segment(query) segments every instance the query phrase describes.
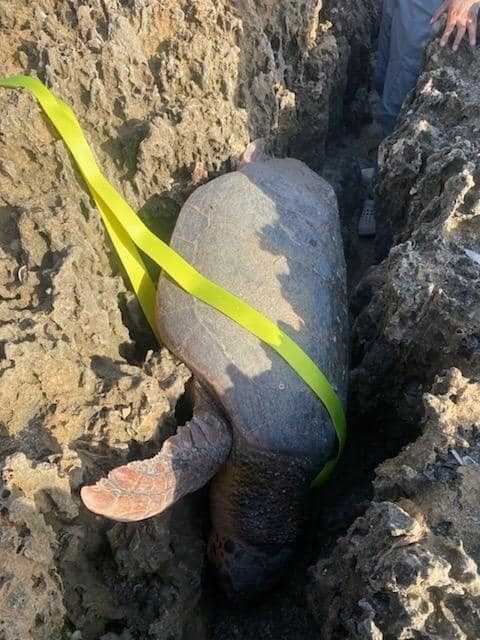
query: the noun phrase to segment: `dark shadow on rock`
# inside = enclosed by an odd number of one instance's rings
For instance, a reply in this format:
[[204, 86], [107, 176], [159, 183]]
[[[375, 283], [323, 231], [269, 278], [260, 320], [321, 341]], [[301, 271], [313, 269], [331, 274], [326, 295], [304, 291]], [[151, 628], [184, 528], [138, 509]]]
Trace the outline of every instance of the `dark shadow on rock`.
[[[125, 178], [131, 180], [135, 174], [138, 149], [148, 130], [148, 126], [144, 121], [136, 119], [131, 119], [123, 122], [117, 130], [118, 137], [115, 139], [111, 139], [101, 147], [113, 161], [117, 167], [125, 176]], [[87, 106], [90, 106], [91, 99], [89, 94], [87, 94]], [[119, 116], [123, 119], [122, 114], [119, 114]]]
[[93, 356], [90, 363], [91, 369], [102, 382], [105, 391], [107, 391], [117, 382], [121, 379], [127, 377], [130, 381], [130, 388], [134, 388], [140, 384], [141, 380], [141, 376], [132, 376], [132, 369], [122, 360], [115, 361], [108, 357], [102, 356]]

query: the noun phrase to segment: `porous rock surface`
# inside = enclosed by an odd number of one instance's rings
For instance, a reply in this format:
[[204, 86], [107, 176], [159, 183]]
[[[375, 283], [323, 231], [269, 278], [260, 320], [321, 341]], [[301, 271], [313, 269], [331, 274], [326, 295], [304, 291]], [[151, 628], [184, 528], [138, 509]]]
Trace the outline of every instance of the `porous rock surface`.
[[373, 501], [363, 516], [356, 520], [328, 559], [323, 559], [314, 567], [309, 593], [312, 610], [321, 626], [320, 637], [379, 640], [472, 640], [480, 635], [480, 370], [479, 350], [480, 328], [480, 228], [478, 114], [479, 53], [464, 45], [457, 55], [432, 43], [428, 50], [425, 70], [403, 109], [396, 132], [381, 147], [377, 201], [381, 232], [377, 252], [388, 257], [368, 274], [355, 291], [354, 360], [352, 396], [357, 419], [381, 429], [384, 438], [394, 437], [399, 424], [420, 431], [418, 438], [403, 451], [377, 468]]
[[480, 270], [480, 196], [478, 184], [479, 157], [478, 118], [479, 106], [476, 74], [480, 67], [480, 55], [465, 46], [457, 55], [433, 42], [430, 46], [425, 71], [404, 107], [397, 130], [380, 148], [380, 173], [377, 198], [379, 223], [382, 232], [378, 241], [378, 253], [386, 253], [393, 244], [387, 258], [369, 273], [355, 293], [353, 304], [357, 315], [354, 328], [353, 377], [354, 395], [363, 411], [383, 411], [382, 406], [408, 407], [406, 414], [414, 415], [414, 408], [421, 405], [421, 394], [442, 370], [455, 366], [466, 376], [474, 377], [479, 374], [480, 296], [478, 281]]
[[322, 638], [340, 638], [374, 640], [437, 640], [444, 639], [472, 640], [477, 637], [480, 623], [480, 574], [478, 569], [480, 558], [480, 504], [478, 498], [480, 482], [480, 384], [464, 378], [458, 369], [452, 369], [444, 376], [437, 379], [430, 394], [425, 397], [426, 420], [422, 435], [396, 458], [387, 461], [377, 469], [374, 500], [364, 515], [358, 518], [337, 545], [332, 556], [313, 567], [309, 596], [311, 608], [320, 625]]
[[[0, 547], [0, 638], [7, 640], [66, 638], [201, 638], [204, 633], [198, 603], [205, 548], [195, 501], [187, 501], [142, 525], [116, 525], [87, 513], [79, 501], [78, 487], [128, 459], [151, 454], [175, 427], [174, 411], [190, 373], [164, 350], [158, 351], [131, 294], [127, 289], [94, 207], [62, 144], [28, 93], [1, 89], [0, 98], [0, 458], [2, 473]], [[196, 185], [230, 168], [249, 141], [262, 136], [276, 154], [299, 148], [306, 137], [321, 158], [327, 131], [338, 122], [343, 93], [353, 97], [366, 72], [347, 83], [350, 62], [368, 55], [371, 32], [378, 14], [377, 0], [357, 0], [353, 12], [342, 2], [301, 1], [203, 0], [97, 0], [66, 2], [22, 0], [0, 4], [0, 74], [34, 73], [74, 108], [106, 174], [155, 231], [168, 234], [180, 205]]]

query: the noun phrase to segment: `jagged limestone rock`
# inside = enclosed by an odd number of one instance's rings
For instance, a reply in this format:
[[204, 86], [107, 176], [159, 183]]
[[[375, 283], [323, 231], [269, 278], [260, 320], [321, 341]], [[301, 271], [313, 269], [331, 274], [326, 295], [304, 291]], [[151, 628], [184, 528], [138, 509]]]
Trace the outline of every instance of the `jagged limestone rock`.
[[479, 294], [480, 258], [478, 168], [478, 78], [480, 55], [465, 44], [457, 55], [433, 42], [428, 49], [425, 69], [404, 107], [396, 131], [381, 147], [377, 202], [381, 232], [378, 242], [379, 255], [389, 255], [365, 277], [356, 290], [352, 305], [355, 313], [352, 388], [353, 411], [360, 422], [375, 419], [387, 438], [395, 437], [395, 423], [419, 426], [421, 435], [400, 454], [377, 468], [373, 501], [366, 513], [355, 521], [330, 558], [319, 562], [313, 571], [309, 602], [322, 628], [321, 638], [385, 640], [453, 638], [467, 640], [477, 637], [480, 626], [480, 511], [479, 507], [480, 465], [480, 373], [477, 344], [480, 336]]
[[385, 462], [377, 471], [374, 501], [363, 517], [357, 519], [344, 538], [339, 541], [332, 556], [313, 567], [309, 602], [322, 628], [322, 638], [364, 638], [370, 640], [399, 640], [419, 637], [431, 640], [450, 638], [469, 640], [476, 637], [480, 622], [480, 539], [478, 532], [480, 517], [478, 490], [480, 483], [480, 459], [479, 414], [480, 384], [471, 382], [453, 368], [446, 376], [437, 380], [430, 395], [425, 397], [426, 423], [421, 437], [410, 445], [396, 458]]
[[457, 54], [440, 49], [435, 41], [429, 48], [426, 68], [403, 110], [397, 131], [381, 146], [378, 192], [378, 214], [382, 232], [378, 244], [382, 252], [388, 249], [393, 233], [394, 243], [387, 258], [366, 277], [357, 290], [354, 301], [357, 316], [354, 327], [353, 384], [358, 387], [352, 397], [362, 410], [379, 412], [412, 404], [406, 412], [414, 416], [413, 406], [421, 406], [421, 395], [443, 369], [456, 366], [466, 375], [475, 376], [479, 374], [478, 351], [480, 329], [478, 276], [480, 272], [478, 161], [478, 102], [476, 80], [480, 64], [480, 54], [465, 47]]
[[52, 528], [47, 522], [31, 497], [15, 497], [8, 488], [4, 487], [0, 492], [0, 553], [1, 559], [0, 582], [0, 636], [6, 640], [20, 640], [24, 638], [36, 638], [44, 640], [57, 636], [61, 632], [66, 611], [63, 603], [61, 579], [55, 567], [54, 556], [58, 548], [58, 541]]

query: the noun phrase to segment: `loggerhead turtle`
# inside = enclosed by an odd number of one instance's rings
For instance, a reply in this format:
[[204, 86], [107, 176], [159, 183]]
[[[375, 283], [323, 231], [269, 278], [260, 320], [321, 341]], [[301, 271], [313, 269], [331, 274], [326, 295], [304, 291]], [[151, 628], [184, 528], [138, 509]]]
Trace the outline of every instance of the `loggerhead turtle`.
[[[193, 418], [166, 442], [154, 458], [116, 468], [94, 486], [83, 486], [81, 496], [89, 510], [118, 521], [137, 521], [154, 516], [213, 478], [210, 488], [212, 530], [207, 551], [227, 591], [250, 593], [266, 588], [274, 582], [292, 554], [306, 520], [309, 485], [324, 463], [335, 454], [337, 443], [334, 428], [322, 403], [282, 358], [248, 332], [212, 308], [188, 295], [162, 274], [157, 289], [157, 325], [164, 344], [189, 366], [195, 377]], [[347, 332], [346, 275], [335, 193], [327, 183], [299, 160], [276, 159], [251, 163], [234, 172], [219, 177], [196, 190], [182, 207], [170, 244], [198, 270], [272, 319], [304, 349], [320, 367], [344, 402], [347, 389]]]

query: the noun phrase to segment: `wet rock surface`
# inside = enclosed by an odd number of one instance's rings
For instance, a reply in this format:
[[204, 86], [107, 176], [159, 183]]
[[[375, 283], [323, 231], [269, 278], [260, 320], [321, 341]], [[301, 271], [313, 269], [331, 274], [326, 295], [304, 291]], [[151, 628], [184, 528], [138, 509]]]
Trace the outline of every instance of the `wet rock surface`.
[[[165, 350], [158, 350], [127, 287], [93, 205], [63, 146], [28, 93], [0, 90], [0, 162], [0, 453], [2, 476], [0, 515], [0, 637], [10, 640], [53, 638], [201, 638], [207, 633], [199, 601], [204, 564], [204, 507], [201, 496], [185, 501], [162, 516], [135, 526], [116, 525], [85, 512], [77, 495], [81, 483], [93, 481], [114, 466], [134, 458], [151, 455], [176, 428], [175, 410], [191, 374]], [[155, 231], [166, 237], [187, 194], [200, 183], [230, 168], [250, 140], [264, 136], [269, 150], [279, 154], [300, 149], [307, 137], [317, 159], [322, 160], [327, 133], [340, 122], [344, 93], [351, 101], [369, 71], [362, 71], [354, 82], [346, 79], [350, 63], [368, 51], [378, 9], [375, 0], [358, 0], [355, 17], [339, 2], [274, 2], [147, 1], [99, 1], [64, 3], [43, 0], [0, 4], [0, 74], [35, 73], [74, 108], [107, 176]], [[306, 628], [295, 621], [291, 629]], [[300, 621], [304, 600], [297, 608]]]
[[317, 620], [322, 638], [414, 639], [476, 638], [480, 627], [479, 446], [479, 378], [478, 339], [480, 326], [478, 287], [480, 268], [478, 230], [478, 103], [477, 78], [480, 56], [465, 45], [457, 55], [439, 48], [435, 41], [428, 49], [425, 70], [404, 108], [396, 131], [381, 147], [377, 201], [381, 230], [377, 243], [377, 254], [389, 256], [363, 279], [353, 295], [352, 306], [355, 318], [352, 383], [352, 412], [365, 435], [374, 424], [382, 438], [396, 440], [402, 430], [414, 441], [397, 456], [383, 463], [376, 471], [371, 504], [337, 544], [332, 555], [323, 555], [313, 569], [309, 591], [310, 607]]

